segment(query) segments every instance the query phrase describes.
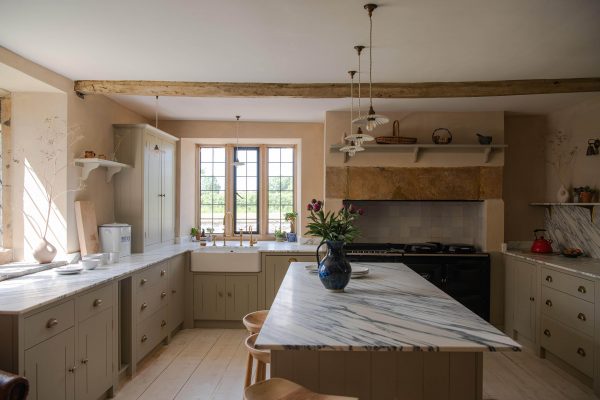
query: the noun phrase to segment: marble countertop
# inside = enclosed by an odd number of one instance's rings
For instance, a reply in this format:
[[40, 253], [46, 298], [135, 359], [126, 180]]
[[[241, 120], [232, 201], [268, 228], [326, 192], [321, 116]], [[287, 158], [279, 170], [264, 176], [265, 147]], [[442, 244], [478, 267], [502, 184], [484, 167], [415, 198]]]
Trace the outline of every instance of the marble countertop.
[[[141, 269], [183, 253], [199, 248], [199, 243], [195, 242], [184, 242], [186, 243], [165, 246], [158, 249], [121, 258], [119, 263], [100, 267], [90, 271], [85, 270], [75, 275], [61, 275], [50, 269], [11, 279], [0, 281], [0, 314], [17, 314], [26, 313], [34, 309], [104, 284], [116, 279], [124, 277]], [[317, 246], [294, 243], [259, 242], [258, 252], [314, 252]], [[231, 245], [240, 242], [227, 242]]]
[[403, 264], [397, 263], [352, 263], [353, 266], [364, 266], [370, 269], [370, 276], [351, 280], [344, 293], [333, 293], [324, 289], [317, 275], [309, 273], [303, 268], [311, 263], [295, 263], [291, 264], [256, 342], [257, 348], [277, 350], [390, 351], [420, 351], [475, 352], [507, 350], [520, 350], [520, 345], [463, 306]]
[[587, 257], [569, 258], [557, 253], [545, 254], [533, 253], [527, 250], [515, 249], [509, 249], [503, 253], [508, 255], [540, 263], [570, 272], [576, 273], [584, 277], [596, 279], [600, 279], [600, 260]]

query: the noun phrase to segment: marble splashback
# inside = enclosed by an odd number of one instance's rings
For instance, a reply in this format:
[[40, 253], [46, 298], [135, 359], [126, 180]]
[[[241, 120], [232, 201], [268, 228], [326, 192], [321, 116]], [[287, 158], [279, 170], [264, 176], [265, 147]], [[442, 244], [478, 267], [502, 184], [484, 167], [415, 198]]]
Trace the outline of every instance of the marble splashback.
[[[600, 259], [600, 218], [596, 215], [593, 223], [591, 217], [590, 210], [584, 207], [572, 206], [551, 206], [551, 208], [546, 210], [545, 221], [545, 227], [548, 231], [550, 238], [554, 241], [553, 246], [556, 252], [565, 247], [578, 247], [582, 249], [586, 255], [593, 258]], [[596, 214], [600, 211], [600, 207], [596, 206]]]
[[483, 203], [474, 201], [350, 201], [354, 206], [365, 209], [365, 216], [357, 221], [357, 225], [361, 233], [355, 242], [396, 243], [403, 243], [433, 241], [448, 243], [459, 243], [474, 244], [481, 247], [483, 232], [482, 213]]

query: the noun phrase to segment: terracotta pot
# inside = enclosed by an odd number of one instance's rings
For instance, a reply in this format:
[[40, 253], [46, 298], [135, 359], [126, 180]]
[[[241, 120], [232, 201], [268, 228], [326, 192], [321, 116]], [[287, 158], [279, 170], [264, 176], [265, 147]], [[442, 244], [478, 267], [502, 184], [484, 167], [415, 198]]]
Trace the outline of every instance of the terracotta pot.
[[197, 241], [201, 240], [201, 233], [197, 233], [195, 236], [196, 240], [199, 240]]
[[33, 248], [33, 256], [35, 260], [42, 264], [49, 263], [53, 260], [56, 255], [57, 251], [55, 247], [44, 238], [42, 238], [37, 245]]
[[593, 198], [593, 193], [591, 192], [580, 192], [579, 196], [580, 198], [580, 202], [585, 203], [591, 203]]

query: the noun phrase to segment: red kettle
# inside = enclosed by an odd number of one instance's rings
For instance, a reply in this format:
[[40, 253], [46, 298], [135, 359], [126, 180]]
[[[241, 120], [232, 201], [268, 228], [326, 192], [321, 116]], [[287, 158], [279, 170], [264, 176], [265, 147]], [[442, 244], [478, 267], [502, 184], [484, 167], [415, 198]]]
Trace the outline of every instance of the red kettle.
[[546, 229], [535, 229], [534, 232], [534, 240], [531, 247], [531, 252], [538, 253], [552, 253], [553, 251], [551, 243], [552, 243], [552, 240], [548, 240], [544, 238], [544, 235], [538, 235], [539, 232], [546, 232]]

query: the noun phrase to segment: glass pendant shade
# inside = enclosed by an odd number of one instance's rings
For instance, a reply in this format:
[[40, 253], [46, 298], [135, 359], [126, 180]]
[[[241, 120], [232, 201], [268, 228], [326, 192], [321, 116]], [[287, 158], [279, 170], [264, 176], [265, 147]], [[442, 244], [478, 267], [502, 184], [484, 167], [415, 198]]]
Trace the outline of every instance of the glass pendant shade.
[[371, 132], [377, 127], [389, 123], [389, 119], [385, 116], [381, 115], [375, 113], [374, 109], [371, 107], [367, 115], [357, 119], [353, 120], [353, 124], [357, 125], [360, 127], [364, 127], [367, 131]]
[[362, 131], [361, 127], [359, 127], [356, 133], [350, 135], [344, 138], [347, 140], [353, 142], [358, 146], [360, 146], [365, 142], [373, 141], [374, 137], [368, 134], [362, 132]]
[[351, 157], [352, 157], [358, 152], [366, 150], [362, 147], [353, 143], [352, 144], [344, 146], [345, 147], [340, 148], [340, 152], [342, 152], [346, 153]]

